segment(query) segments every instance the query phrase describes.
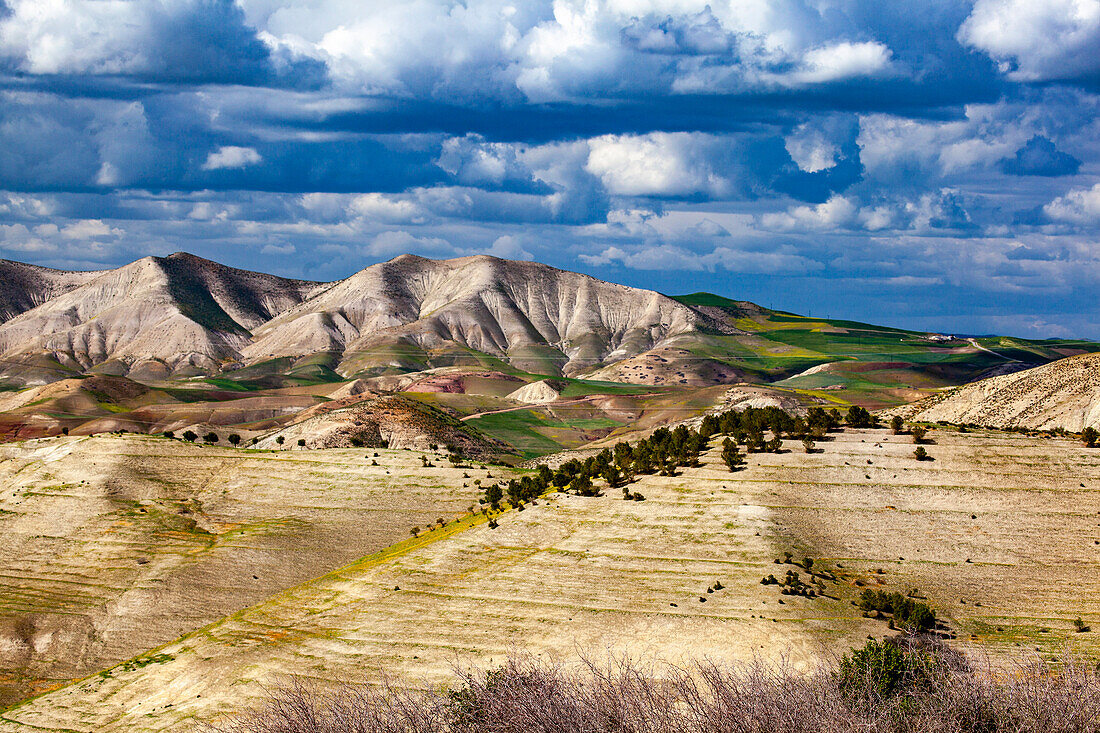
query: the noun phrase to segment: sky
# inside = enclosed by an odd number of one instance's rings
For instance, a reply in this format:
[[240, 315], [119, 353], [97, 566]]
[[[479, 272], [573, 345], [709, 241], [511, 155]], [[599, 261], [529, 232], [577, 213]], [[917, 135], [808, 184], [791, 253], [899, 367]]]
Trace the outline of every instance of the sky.
[[0, 257], [65, 269], [107, 269], [146, 256], [186, 251], [234, 266], [308, 279], [332, 280], [406, 252], [440, 259], [481, 253], [539, 262], [669, 294], [708, 291], [791, 311], [944, 332], [1100, 339], [1100, 3], [1096, 0], [910, 0], [465, 0], [0, 0]]

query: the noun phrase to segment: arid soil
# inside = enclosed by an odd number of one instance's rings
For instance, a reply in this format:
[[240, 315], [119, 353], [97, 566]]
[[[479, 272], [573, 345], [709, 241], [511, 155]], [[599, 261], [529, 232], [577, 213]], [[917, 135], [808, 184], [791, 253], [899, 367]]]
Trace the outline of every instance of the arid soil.
[[115, 664], [145, 650], [409, 536], [409, 528], [460, 515], [476, 502], [477, 490], [460, 470], [436, 456], [434, 468], [423, 468], [419, 453], [400, 450], [261, 451], [208, 447], [151, 437], [103, 435], [48, 439], [0, 446], [0, 670], [0, 697], [4, 704]]
[[[383, 672], [420, 683], [446, 682], [456, 663], [497, 663], [513, 648], [564, 658], [613, 652], [674, 662], [689, 656], [778, 659], [782, 655], [805, 666], [887, 632], [886, 622], [864, 618], [851, 602], [864, 587], [917, 592], [943, 616], [961, 648], [999, 658], [1029, 654], [1058, 655], [1069, 639], [1080, 654], [1096, 652], [1098, 632], [1074, 633], [1072, 620], [1100, 621], [1100, 543], [1100, 451], [1087, 451], [1072, 441], [996, 433], [932, 431], [931, 461], [915, 461], [911, 439], [880, 429], [839, 433], [810, 455], [789, 441], [787, 453], [750, 455], [748, 468], [732, 474], [719, 463], [716, 448], [704, 456], [704, 465], [671, 477], [649, 476], [630, 486], [647, 500], [626, 502], [614, 492], [596, 499], [556, 495], [499, 517], [499, 527], [452, 525], [434, 540], [355, 563], [277, 595], [118, 667], [9, 710], [1, 718], [0, 730], [134, 731], [191, 730], [196, 723], [239, 708], [291, 673], [319, 679], [376, 679]], [[777, 562], [787, 551], [795, 562], [809, 556], [838, 579], [823, 581], [825, 597], [784, 596], [760, 578], [804, 569]]]
[[1056, 428], [1079, 432], [1086, 427], [1100, 427], [1100, 354], [1084, 354], [1063, 359], [1045, 365], [1011, 374], [994, 377], [948, 390], [915, 403], [892, 409], [890, 414], [899, 414], [913, 420], [962, 424], [976, 424], [994, 427], [1048, 430]]

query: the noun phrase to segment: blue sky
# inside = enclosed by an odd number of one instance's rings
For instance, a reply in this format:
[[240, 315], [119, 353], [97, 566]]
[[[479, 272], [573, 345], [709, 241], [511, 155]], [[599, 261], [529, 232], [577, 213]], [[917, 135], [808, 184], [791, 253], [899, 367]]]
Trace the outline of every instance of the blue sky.
[[313, 279], [333, 279], [404, 252], [444, 258], [479, 253], [536, 260], [618, 282], [674, 293], [706, 290], [791, 310], [943, 331], [1100, 338], [1100, 4], [1094, 0], [978, 0], [974, 2], [882, 2], [878, 0], [466, 0], [0, 0], [0, 256], [62, 268], [112, 267], [142, 256], [184, 250], [236, 266]]

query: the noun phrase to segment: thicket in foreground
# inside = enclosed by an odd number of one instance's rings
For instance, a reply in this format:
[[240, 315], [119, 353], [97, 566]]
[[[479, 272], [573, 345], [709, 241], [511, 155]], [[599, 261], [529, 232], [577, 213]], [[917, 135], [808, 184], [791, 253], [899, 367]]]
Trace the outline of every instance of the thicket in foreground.
[[689, 667], [643, 667], [623, 661], [572, 669], [518, 657], [496, 670], [462, 673], [457, 689], [424, 692], [391, 685], [376, 688], [360, 686], [319, 693], [299, 683], [275, 692], [264, 707], [216, 729], [222, 733], [728, 733], [1009, 733], [1100, 733], [1100, 679], [1095, 669], [1068, 664], [1056, 672], [1036, 664], [1006, 675], [972, 671], [962, 656], [940, 644], [902, 636], [885, 642], [872, 641], [831, 668], [808, 674], [761, 664], [722, 666], [708, 662]]

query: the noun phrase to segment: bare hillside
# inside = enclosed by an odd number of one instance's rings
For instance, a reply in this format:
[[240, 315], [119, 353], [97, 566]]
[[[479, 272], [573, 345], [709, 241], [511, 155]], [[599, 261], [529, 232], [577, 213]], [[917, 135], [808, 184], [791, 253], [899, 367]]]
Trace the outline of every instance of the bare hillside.
[[539, 373], [554, 372], [559, 365], [565, 373], [575, 373], [602, 361], [615, 361], [646, 351], [675, 334], [691, 330], [699, 317], [690, 309], [659, 293], [608, 283], [536, 263], [506, 261], [484, 255], [437, 262], [408, 254], [367, 268], [260, 328], [243, 354], [250, 360], [324, 352], [340, 354], [342, 372], [350, 373], [374, 366], [399, 366], [401, 355], [393, 352], [396, 344], [415, 351], [459, 346], [502, 357]]
[[145, 377], [216, 371], [228, 360], [235, 360], [250, 338], [249, 330], [308, 296], [319, 285], [227, 268], [183, 253], [164, 258], [148, 257], [114, 270], [94, 274], [88, 281], [0, 324], [0, 353], [6, 358], [5, 371], [23, 378], [24, 383], [39, 383], [69, 376], [94, 367], [118, 373], [133, 373]]
[[891, 411], [912, 420], [980, 425], [1005, 428], [1050, 429], [1060, 428], [1077, 432], [1088, 426], [1100, 428], [1100, 354], [1082, 354], [1016, 373], [994, 377], [958, 387]]
[[4, 283], [0, 291], [0, 324], [53, 298], [77, 287], [100, 274], [96, 272], [81, 272], [63, 271], [7, 260], [0, 260], [0, 282]]

